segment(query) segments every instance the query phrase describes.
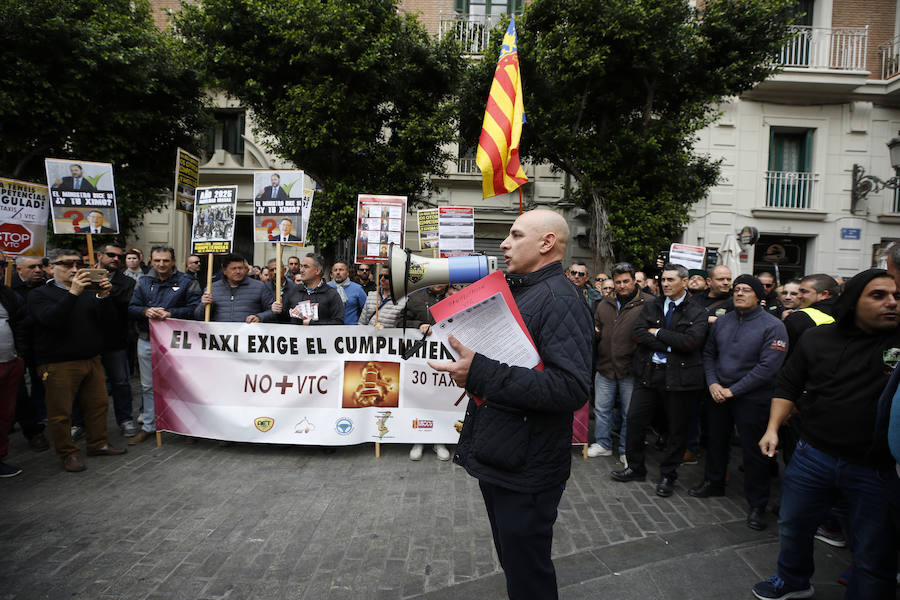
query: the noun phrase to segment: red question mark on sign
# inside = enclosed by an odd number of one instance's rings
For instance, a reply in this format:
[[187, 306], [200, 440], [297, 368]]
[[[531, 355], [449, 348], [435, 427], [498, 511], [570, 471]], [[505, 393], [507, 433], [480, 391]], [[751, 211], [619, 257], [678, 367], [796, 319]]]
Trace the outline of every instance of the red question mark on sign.
[[261, 222], [261, 226], [267, 227], [267, 235], [270, 237], [277, 224], [275, 220], [271, 219], [266, 219]]
[[79, 225], [79, 221], [85, 217], [82, 212], [75, 210], [71, 210], [64, 213], [64, 219], [72, 219], [73, 228], [78, 229]]

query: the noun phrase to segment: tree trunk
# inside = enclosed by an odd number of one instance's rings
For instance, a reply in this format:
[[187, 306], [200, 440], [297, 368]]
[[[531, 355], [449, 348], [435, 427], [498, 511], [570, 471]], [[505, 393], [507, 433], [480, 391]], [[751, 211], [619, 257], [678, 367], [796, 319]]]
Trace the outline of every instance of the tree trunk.
[[591, 212], [592, 219], [591, 236], [591, 243], [594, 266], [594, 272], [602, 272], [609, 273], [615, 262], [612, 246], [612, 241], [607, 210], [599, 193], [595, 190], [590, 193], [592, 197]]

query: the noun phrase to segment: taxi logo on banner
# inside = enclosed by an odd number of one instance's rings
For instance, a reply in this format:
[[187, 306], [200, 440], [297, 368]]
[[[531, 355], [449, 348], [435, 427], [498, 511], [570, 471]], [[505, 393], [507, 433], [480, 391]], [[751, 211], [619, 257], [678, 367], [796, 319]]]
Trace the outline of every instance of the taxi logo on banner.
[[433, 430], [433, 420], [419, 419], [412, 419], [412, 425], [413, 429], [418, 430]]
[[343, 435], [349, 435], [353, 430], [353, 421], [346, 417], [341, 417], [336, 421], [335, 425], [335, 429], [338, 434]]
[[270, 431], [273, 427], [275, 422], [274, 418], [268, 417], [257, 417], [254, 421], [254, 425], [259, 431], [264, 433]]

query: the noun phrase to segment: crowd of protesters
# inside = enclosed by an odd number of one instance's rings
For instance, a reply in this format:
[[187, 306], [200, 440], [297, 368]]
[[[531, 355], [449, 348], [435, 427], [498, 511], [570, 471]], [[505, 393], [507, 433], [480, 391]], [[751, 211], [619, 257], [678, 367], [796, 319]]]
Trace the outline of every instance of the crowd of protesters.
[[[778, 515], [782, 540], [777, 574], [753, 588], [758, 598], [803, 598], [812, 596], [813, 539], [853, 549], [853, 567], [843, 577], [850, 598], [894, 598], [900, 497], [896, 456], [900, 455], [900, 402], [893, 402], [898, 382], [893, 369], [900, 360], [900, 245], [889, 252], [887, 270], [869, 269], [846, 281], [824, 274], [808, 275], [779, 285], [770, 272], [734, 277], [727, 266], [717, 265], [704, 272], [666, 263], [653, 278], [624, 262], [592, 276], [586, 264], [573, 262], [565, 273], [593, 316], [593, 436], [587, 454], [592, 458], [617, 455], [618, 465], [609, 477], [624, 484], [647, 480], [647, 448], [654, 445], [661, 454], [654, 492], [663, 498], [676, 494], [679, 469], [705, 455], [703, 479], [686, 493], [699, 500], [725, 495], [732, 455], [741, 459], [748, 527], [760, 531], [768, 526], [768, 511]], [[207, 291], [200, 256], [190, 255], [179, 272], [172, 247], [154, 246], [146, 263], [142, 251], [105, 243], [90, 262], [79, 250], [55, 249], [46, 257], [18, 257], [9, 286], [0, 285], [0, 461], [7, 455], [9, 433], [17, 422], [32, 451], [55, 450], [66, 472], [86, 469], [77, 440], [84, 436], [87, 457], [125, 454], [107, 442], [107, 418], [111, 396], [115, 421], [131, 446], [155, 434], [149, 321], [176, 318], [249, 323], [287, 323], [304, 326], [356, 324], [431, 331], [430, 307], [457, 289], [437, 284], [392, 303], [388, 269], [336, 261], [329, 270], [322, 255], [311, 253], [255, 268], [237, 254], [225, 256]], [[137, 419], [129, 380], [136, 366], [141, 377]], [[773, 506], [770, 484], [781, 468], [779, 505]], [[21, 469], [1, 461], [0, 477], [16, 476]], [[451, 458], [445, 445], [433, 447], [440, 461]], [[107, 277], [93, 278], [88, 262], [107, 272]], [[410, 460], [422, 459], [421, 444], [410, 450]], [[0, 269], [14, 268], [3, 258]]]

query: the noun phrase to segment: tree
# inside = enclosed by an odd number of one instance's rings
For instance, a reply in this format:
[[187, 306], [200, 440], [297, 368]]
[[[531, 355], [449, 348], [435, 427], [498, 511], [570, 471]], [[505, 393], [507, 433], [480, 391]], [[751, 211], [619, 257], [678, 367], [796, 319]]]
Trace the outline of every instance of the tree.
[[171, 200], [176, 147], [196, 150], [198, 135], [205, 128], [206, 112], [200, 74], [186, 58], [180, 42], [170, 33], [155, 28], [148, 0], [0, 0], [0, 22], [5, 38], [0, 50], [0, 172], [4, 176], [39, 182], [45, 181], [43, 159], [50, 156], [113, 163], [120, 223], [123, 232], [134, 226], [145, 213]]
[[[616, 258], [645, 263], [682, 232], [691, 204], [703, 198], [719, 177], [719, 161], [693, 153], [696, 132], [716, 118], [715, 104], [749, 89], [774, 72], [772, 58], [786, 38], [791, 8], [791, 0], [708, 0], [701, 9], [692, 9], [686, 0], [533, 0], [517, 23], [519, 56], [524, 84], [526, 121], [520, 154], [533, 162], [546, 162], [571, 176], [578, 186], [569, 192], [576, 203], [591, 212], [595, 267], [606, 271]], [[461, 103], [461, 130], [465, 139], [477, 139], [504, 24], [493, 33], [491, 50], [470, 70]]]
[[186, 5], [178, 17], [178, 27], [212, 78], [211, 85], [228, 93], [252, 111], [260, 134], [267, 136], [270, 150], [308, 172], [324, 189], [317, 191], [311, 219], [311, 239], [321, 246], [352, 234], [357, 193], [407, 194], [411, 201], [423, 199], [430, 186], [428, 173], [441, 173], [448, 154], [441, 148], [456, 137], [455, 102], [451, 94], [463, 66], [458, 50], [451, 42], [434, 42], [412, 16], [401, 16], [394, 0], [206, 0], [195, 5]]

